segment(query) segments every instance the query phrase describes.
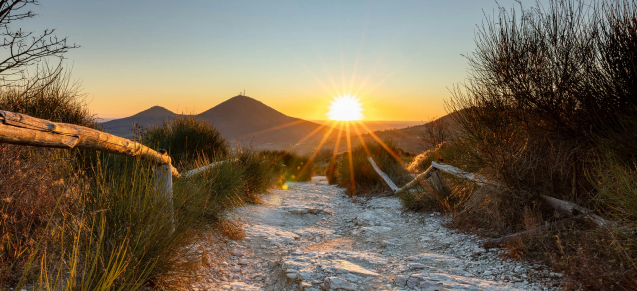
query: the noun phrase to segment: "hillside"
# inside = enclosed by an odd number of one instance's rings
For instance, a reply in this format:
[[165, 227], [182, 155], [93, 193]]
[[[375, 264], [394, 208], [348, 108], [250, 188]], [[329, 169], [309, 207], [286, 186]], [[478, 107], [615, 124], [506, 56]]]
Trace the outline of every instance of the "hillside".
[[175, 116], [176, 114], [160, 106], [153, 106], [153, 107], [126, 118], [112, 120], [102, 123], [104, 130], [115, 135], [127, 138], [132, 138], [134, 134], [133, 131], [133, 127], [135, 124], [142, 127], [147, 127], [162, 123], [166, 120]]
[[[309, 134], [322, 125], [319, 124], [288, 116], [270, 107], [259, 101], [249, 97], [238, 95], [200, 114], [196, 115], [196, 118], [207, 121], [220, 131], [225, 138], [231, 141], [247, 142], [251, 142], [256, 145], [271, 143], [276, 144], [294, 144], [300, 141]], [[307, 141], [319, 140], [323, 136], [319, 131]]]
[[[327, 128], [319, 124], [301, 119], [288, 116], [252, 98], [240, 95], [231, 98], [206, 111], [193, 116], [198, 119], [207, 121], [221, 132], [224, 137], [232, 143], [251, 143], [256, 146], [271, 145], [277, 145], [283, 147], [288, 147], [297, 143], [302, 140], [311, 133], [317, 132], [303, 142], [307, 143], [316, 142], [322, 138]], [[110, 121], [103, 123], [104, 130], [113, 134], [127, 138], [132, 138], [134, 124], [143, 127], [148, 127], [162, 124], [165, 120], [175, 116], [176, 114], [160, 106], [156, 106], [129, 117]]]

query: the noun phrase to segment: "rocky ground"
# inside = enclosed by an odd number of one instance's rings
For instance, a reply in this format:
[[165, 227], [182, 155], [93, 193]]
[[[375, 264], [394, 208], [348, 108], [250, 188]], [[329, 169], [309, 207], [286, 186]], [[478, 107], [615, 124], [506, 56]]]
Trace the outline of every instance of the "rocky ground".
[[[246, 238], [239, 241], [230, 241], [221, 249], [212, 252], [214, 256], [206, 266], [205, 274], [192, 289], [199, 290], [559, 290], [560, 274], [547, 271], [541, 266], [502, 260], [497, 249], [487, 250], [479, 247], [479, 237], [455, 232], [443, 226], [448, 218], [436, 213], [418, 213], [404, 212], [398, 199], [394, 197], [358, 198], [355, 204], [342, 188], [328, 185], [325, 177], [314, 177], [311, 183], [289, 183], [289, 190], [274, 190], [263, 198], [263, 204], [245, 206], [234, 211], [230, 218], [243, 224]], [[224, 247], [228, 250], [227, 255], [220, 255]]]

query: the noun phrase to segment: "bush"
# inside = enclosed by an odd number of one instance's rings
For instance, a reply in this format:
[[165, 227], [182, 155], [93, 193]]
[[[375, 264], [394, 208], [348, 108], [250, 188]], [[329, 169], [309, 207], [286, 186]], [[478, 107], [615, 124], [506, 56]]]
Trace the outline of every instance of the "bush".
[[226, 157], [230, 151], [225, 139], [221, 136], [220, 132], [205, 121], [198, 120], [191, 116], [177, 116], [161, 125], [152, 127], [142, 134], [142, 143], [153, 148], [166, 150], [173, 160], [173, 164], [181, 168], [185, 163], [194, 162], [199, 158], [204, 158], [212, 161]]
[[311, 161], [309, 156], [300, 156], [294, 153], [286, 151], [264, 151], [264, 154], [270, 157], [274, 161], [283, 165], [285, 165], [283, 175], [287, 181], [296, 181], [294, 182], [310, 181], [314, 174], [315, 164], [315, 159]]
[[49, 245], [48, 235], [46, 231], [47, 225], [61, 214], [68, 214], [77, 210], [77, 196], [81, 195], [83, 189], [76, 183], [81, 183], [80, 178], [70, 174], [68, 152], [61, 150], [37, 148], [0, 144], [0, 171], [5, 174], [0, 176], [0, 184], [3, 188], [0, 192], [0, 287], [15, 285], [19, 279], [19, 275], [28, 263], [30, 257], [43, 254], [35, 248], [42, 241], [41, 249], [46, 249]]
[[[520, 9], [520, 16], [501, 8], [497, 16], [487, 19], [479, 29], [476, 39], [477, 50], [468, 57], [471, 68], [468, 81], [454, 90], [448, 109], [458, 113], [451, 116], [460, 128], [459, 141], [471, 148], [461, 152], [463, 169], [477, 171], [504, 186], [501, 190], [478, 191], [463, 203], [454, 218], [456, 227], [480, 228], [493, 236], [533, 229], [542, 223], [560, 220], [570, 215], [556, 211], [540, 198], [542, 194], [573, 202], [599, 211], [607, 216], [626, 221], [633, 219], [631, 181], [636, 172], [630, 166], [637, 158], [635, 129], [637, 82], [637, 2], [630, 0], [585, 2], [577, 0], [552, 0], [546, 5], [537, 4], [529, 10]], [[585, 223], [577, 222], [573, 227], [556, 231], [553, 236], [519, 241], [517, 248], [545, 259], [555, 267], [580, 280], [583, 288], [599, 289], [620, 288], [632, 289], [635, 281], [626, 279], [636, 274], [631, 247], [624, 242], [607, 244], [602, 239], [604, 235]], [[598, 163], [607, 152], [621, 163]], [[420, 160], [429, 160], [434, 153], [429, 153]], [[577, 264], [575, 268], [564, 268], [565, 264]], [[605, 235], [621, 233], [609, 230]]]
[[244, 201], [248, 203], [255, 203], [260, 201], [257, 195], [264, 193], [271, 187], [278, 184], [282, 184], [280, 177], [284, 170], [282, 164], [271, 157], [264, 152], [257, 151], [250, 148], [243, 148], [239, 147], [236, 154], [237, 160], [244, 170], [245, 188], [245, 192]]
[[434, 148], [443, 143], [451, 141], [451, 131], [449, 130], [449, 126], [443, 119], [437, 119], [424, 125], [424, 129], [420, 132], [418, 136], [421, 141], [425, 144], [426, 148]]
[[[376, 143], [367, 144], [367, 149], [362, 145], [351, 149], [351, 161], [348, 153], [339, 156], [335, 166], [335, 173], [336, 181], [339, 186], [344, 187], [349, 195], [363, 195], [376, 194], [388, 190], [389, 188], [376, 172], [366, 157], [371, 156], [380, 169], [385, 172], [396, 185], [403, 185], [410, 181], [410, 177], [402, 165], [396, 158], [402, 151], [398, 148], [392, 140], [385, 140], [384, 143], [387, 146], [388, 150], [380, 144]], [[393, 155], [387, 151], [393, 152]]]
[[[223, 211], [242, 205], [246, 203], [244, 196], [246, 189], [245, 169], [241, 163], [230, 159], [220, 164], [192, 177], [186, 179], [178, 184], [179, 187], [186, 187], [188, 191], [195, 191], [205, 198], [203, 202], [197, 203], [203, 203], [205, 210], [201, 218], [206, 222], [221, 222]], [[192, 166], [198, 168], [210, 164], [210, 161], [202, 158]]]
[[[95, 118], [89, 111], [87, 104], [84, 100], [85, 95], [81, 93], [80, 82], [71, 82], [71, 72], [67, 71], [57, 74], [51, 74], [50, 69], [46, 67], [42, 71], [30, 80], [16, 84], [15, 86], [0, 86], [0, 109], [13, 112], [25, 114], [31, 116], [56, 122], [68, 123], [75, 124], [91, 128], [95, 127]], [[42, 75], [48, 76], [42, 80], [38, 77]]]

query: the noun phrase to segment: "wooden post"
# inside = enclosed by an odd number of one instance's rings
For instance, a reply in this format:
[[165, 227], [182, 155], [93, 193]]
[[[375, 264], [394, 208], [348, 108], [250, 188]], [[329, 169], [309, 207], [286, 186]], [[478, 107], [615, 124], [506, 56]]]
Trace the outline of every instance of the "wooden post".
[[[156, 165], [155, 168], [154, 179], [155, 177], [155, 188], [157, 192], [158, 198], [166, 201], [169, 206], [171, 218], [172, 228], [173, 233], [175, 229], [174, 206], [173, 207], [172, 173], [172, 168], [171, 164], [166, 164], [164, 165]], [[163, 155], [167, 155], [166, 150], [159, 150], [158, 152]]]
[[432, 172], [430, 180], [431, 180], [432, 184], [437, 191], [444, 197], [445, 197], [449, 196], [451, 192], [448, 187], [443, 178], [439, 170], [435, 170], [437, 171]]
[[378, 174], [386, 183], [391, 189], [391, 190], [395, 192], [399, 189], [387, 175], [378, 167], [372, 158], [373, 157], [367, 157], [368, 160], [371, 164], [374, 169]]

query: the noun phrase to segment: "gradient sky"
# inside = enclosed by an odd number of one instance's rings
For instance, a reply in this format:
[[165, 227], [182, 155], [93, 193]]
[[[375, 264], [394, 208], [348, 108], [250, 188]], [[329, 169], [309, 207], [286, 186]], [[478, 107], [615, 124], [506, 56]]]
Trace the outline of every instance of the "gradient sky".
[[[104, 118], [129, 116], [157, 104], [175, 112], [200, 113], [246, 89], [246, 94], [288, 115], [306, 119], [326, 119], [327, 108], [333, 95], [346, 93], [357, 94], [364, 105], [366, 120], [425, 120], [445, 114], [443, 102], [450, 96], [448, 88], [465, 79], [468, 64], [463, 55], [473, 51], [475, 26], [483, 21], [484, 13], [493, 14], [498, 4], [493, 0], [349, 1], [169, 1], [165, 0], [103, 1], [58, 0], [45, 1], [33, 11], [39, 14], [35, 19], [20, 22], [18, 26], [29, 29], [56, 28], [58, 34], [83, 47], [67, 53], [67, 66], [73, 68], [73, 77], [81, 80], [92, 111]], [[513, 7], [513, 0], [499, 0], [503, 7]]]

